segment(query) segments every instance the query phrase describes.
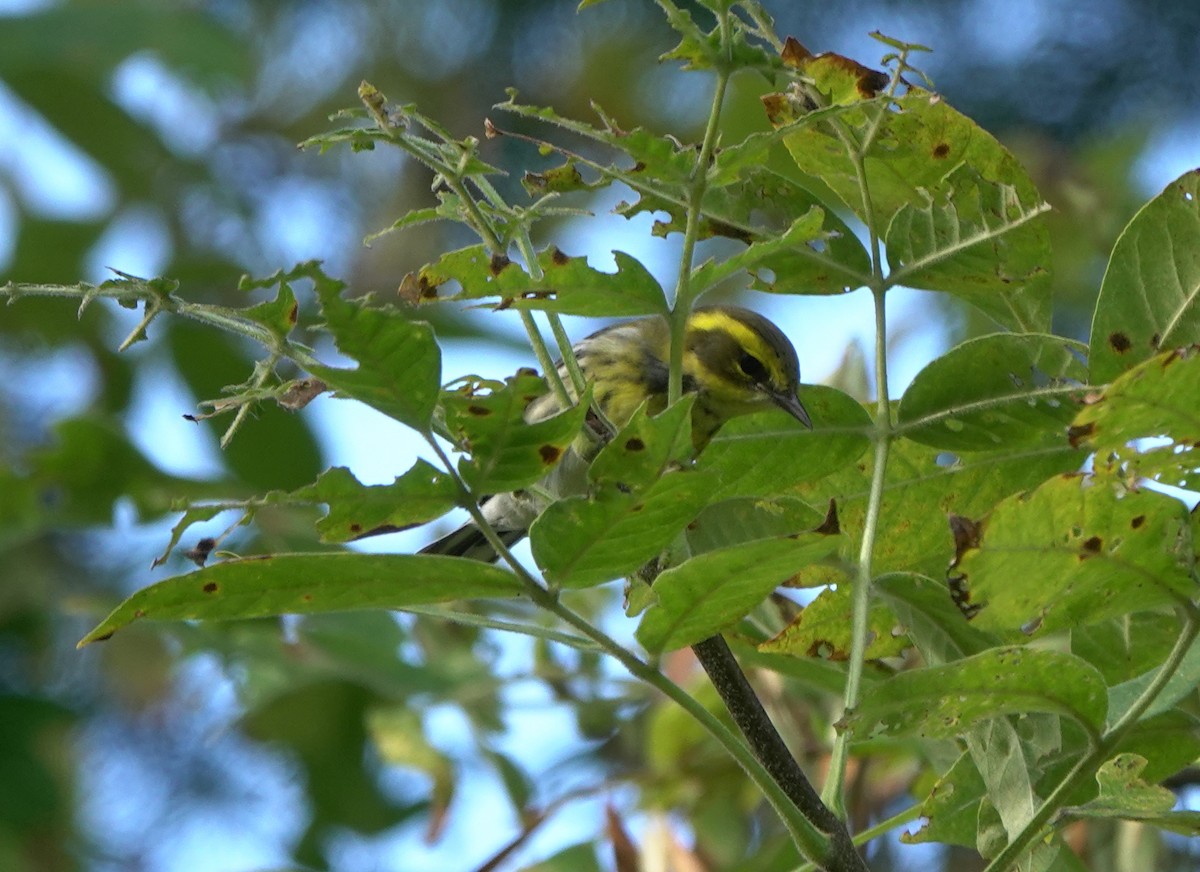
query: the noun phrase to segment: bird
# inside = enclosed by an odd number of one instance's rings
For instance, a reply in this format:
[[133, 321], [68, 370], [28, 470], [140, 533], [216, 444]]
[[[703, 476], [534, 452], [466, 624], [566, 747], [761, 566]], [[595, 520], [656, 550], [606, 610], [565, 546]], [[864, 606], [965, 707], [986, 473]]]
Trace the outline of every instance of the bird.
[[[696, 307], [686, 321], [682, 377], [683, 393], [696, 394], [692, 412], [692, 447], [698, 455], [727, 420], [769, 408], [780, 408], [811, 430], [812, 420], [797, 395], [800, 377], [798, 357], [793, 345], [781, 329], [763, 315], [731, 304]], [[613, 427], [623, 427], [644, 402], [652, 416], [667, 408], [671, 330], [665, 317], [652, 316], [608, 325], [572, 346], [580, 369], [592, 387], [593, 405]], [[525, 537], [531, 523], [548, 503], [546, 495], [564, 496], [585, 490], [587, 465], [601, 447], [594, 441], [577, 440], [537, 489], [488, 496], [481, 502], [482, 515], [507, 547]], [[423, 548], [419, 553], [461, 557], [488, 562], [498, 559], [497, 551], [472, 521]], [[533, 400], [523, 413], [526, 421], [532, 424], [565, 410], [559, 396], [550, 391]], [[576, 398], [563, 364], [558, 369], [571, 397]]]

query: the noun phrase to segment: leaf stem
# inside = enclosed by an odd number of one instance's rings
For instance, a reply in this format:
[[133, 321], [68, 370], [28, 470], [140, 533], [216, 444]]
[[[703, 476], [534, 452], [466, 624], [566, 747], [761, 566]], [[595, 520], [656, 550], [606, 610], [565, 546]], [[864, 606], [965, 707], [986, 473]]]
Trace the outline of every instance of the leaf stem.
[[[879, 237], [866, 172], [864, 151], [853, 146], [854, 139], [846, 135], [842, 140], [853, 160], [863, 203], [863, 212], [869, 236], [873, 277], [870, 287], [873, 295], [875, 320], [876, 415], [872, 431], [873, 453], [873, 470], [857, 565], [852, 601], [852, 634], [844, 701], [845, 710], [852, 710], [858, 703], [861, 691], [868, 632], [873, 570], [873, 553], [878, 530], [886, 471], [894, 431], [890, 406], [887, 361], [886, 278], [884, 274]], [[828, 776], [821, 797], [844, 820], [846, 816], [844, 786], [849, 753], [850, 735], [848, 731], [838, 734], [833, 746]]]
[[[853, 842], [856, 846], [861, 846], [901, 826], [921, 817], [922, 805], [918, 803], [909, 807], [887, 819], [880, 822], [854, 835]], [[812, 863], [805, 863], [792, 872], [815, 872], [816, 868]]]
[[[687, 190], [686, 219], [675, 294], [670, 316], [671, 347], [669, 364], [668, 405], [677, 402], [682, 395], [682, 377], [684, 342], [687, 321], [695, 300], [690, 281], [702, 214], [702, 202], [707, 187], [709, 167], [718, 138], [720, 116], [731, 72], [726, 65], [718, 69], [712, 102], [702, 142]], [[727, 10], [718, 15], [723, 49], [730, 50], [730, 34]]]

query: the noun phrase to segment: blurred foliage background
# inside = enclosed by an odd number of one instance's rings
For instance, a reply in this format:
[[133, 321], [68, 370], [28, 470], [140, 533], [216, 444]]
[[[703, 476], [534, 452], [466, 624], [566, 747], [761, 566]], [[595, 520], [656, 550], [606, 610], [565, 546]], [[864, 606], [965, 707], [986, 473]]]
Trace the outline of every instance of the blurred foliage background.
[[[29, 298], [0, 310], [0, 816], [0, 868], [18, 870], [474, 868], [526, 836], [515, 857], [551, 868], [596, 868], [585, 842], [598, 836], [620, 844], [623, 818], [642, 836], [666, 826], [646, 809], [676, 805], [691, 810], [697, 856], [726, 869], [755, 837], [742, 793], [709, 789], [734, 773], [668, 711], [599, 662], [423, 616], [360, 615], [198, 627], [135, 627], [113, 642], [77, 653], [74, 641], [119, 598], [155, 579], [147, 569], [166, 541], [171, 498], [242, 495], [306, 484], [338, 456], [336, 403], [295, 415], [265, 408], [223, 453], [214, 446], [226, 421], [183, 422], [179, 416], [250, 375], [249, 349], [185, 323], [156, 321], [149, 340], [120, 355], [114, 350], [139, 314], [95, 305], [80, 316], [64, 302]], [[563, 114], [591, 118], [590, 99], [625, 125], [696, 138], [707, 107], [706, 80], [655, 60], [676, 42], [649, 1], [611, 0], [577, 15], [573, 3], [544, 0], [202, 0], [180, 3], [142, 2], [0, 3], [0, 281], [62, 283], [103, 280], [107, 267], [176, 279], [192, 299], [241, 302], [236, 280], [317, 256], [355, 291], [392, 295], [404, 274], [467, 240], [435, 224], [360, 244], [405, 211], [432, 203], [428, 176], [396, 153], [300, 152], [294, 144], [321, 129], [366, 78], [398, 102], [414, 102], [458, 135], [477, 134], [507, 85]], [[881, 52], [871, 29], [935, 48], [923, 67], [950, 102], [1001, 138], [1030, 168], [1054, 211], [1056, 330], [1084, 339], [1104, 262], [1118, 231], [1148, 196], [1198, 158], [1200, 90], [1184, 86], [1199, 74], [1200, 5], [1162, 0], [1101, 0], [1071, 4], [945, 0], [829, 3], [767, 1], [781, 34], [873, 64]], [[964, 311], [927, 309], [898, 332], [909, 348], [955, 340], [985, 328]], [[311, 533], [292, 517], [263, 514], [238, 550], [311, 548]], [[732, 133], [767, 127], [756, 98], [766, 83], [738, 78], [725, 119]], [[511, 138], [486, 143], [484, 158], [512, 171], [507, 194], [536, 156]], [[436, 313], [440, 335], [511, 345], [479, 318]], [[857, 809], [866, 819], [897, 797], [882, 771]], [[864, 382], [853, 354], [827, 378], [852, 387]], [[873, 858], [883, 870], [908, 863], [900, 853]]]

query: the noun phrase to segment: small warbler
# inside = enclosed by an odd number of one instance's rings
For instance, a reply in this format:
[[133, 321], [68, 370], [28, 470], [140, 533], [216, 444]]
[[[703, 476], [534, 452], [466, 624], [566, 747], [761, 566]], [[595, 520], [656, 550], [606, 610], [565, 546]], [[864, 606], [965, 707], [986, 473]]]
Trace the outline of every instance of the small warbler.
[[[811, 419], [797, 396], [799, 365], [795, 349], [782, 331], [768, 319], [744, 308], [723, 305], [695, 308], [686, 325], [682, 380], [683, 392], [696, 394], [692, 415], [692, 442], [699, 453], [722, 425], [731, 418], [772, 407], [780, 408], [811, 429]], [[593, 388], [593, 402], [607, 420], [618, 428], [626, 424], [644, 401], [651, 416], [666, 408], [668, 393], [670, 335], [667, 320], [656, 316], [610, 325], [582, 340], [573, 349], [581, 370]], [[586, 468], [599, 447], [571, 449], [535, 491], [494, 494], [483, 501], [482, 513], [503, 542], [509, 546], [524, 537], [531, 523], [548, 503], [546, 493], [555, 498], [582, 491], [586, 484]], [[489, 562], [499, 555], [474, 523], [469, 523], [422, 549], [421, 553], [460, 556]], [[543, 420], [563, 410], [559, 397], [552, 391], [534, 400], [523, 414], [528, 422]], [[564, 366], [558, 368], [569, 393], [575, 397]]]

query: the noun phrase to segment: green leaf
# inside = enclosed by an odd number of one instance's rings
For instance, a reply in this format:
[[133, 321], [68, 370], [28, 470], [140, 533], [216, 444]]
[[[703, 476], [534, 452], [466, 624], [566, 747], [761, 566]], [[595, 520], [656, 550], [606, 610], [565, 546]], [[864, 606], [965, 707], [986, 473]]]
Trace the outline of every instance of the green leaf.
[[870, 417], [860, 404], [847, 394], [826, 386], [804, 385], [799, 394], [813, 420], [814, 430], [806, 430], [785, 412], [771, 411], [737, 418], [724, 424], [698, 459], [698, 468], [714, 473], [720, 482], [716, 497], [729, 498], [742, 496], [759, 498], [785, 494], [798, 483], [818, 480], [855, 462], [869, 447]]
[[1133, 612], [1178, 603], [1194, 596], [1195, 584], [1190, 572], [1194, 557], [1187, 507], [1173, 498], [1149, 491], [1120, 491], [1108, 482], [1078, 475], [1055, 476], [1030, 494], [1009, 498], [999, 505], [984, 525], [979, 546], [965, 551], [957, 569], [964, 574], [972, 603], [981, 607], [973, 622], [983, 629], [1032, 633], [1068, 628]]
[[523, 415], [529, 404], [547, 391], [544, 380], [526, 369], [502, 382], [474, 378], [462, 379], [458, 388], [444, 391], [442, 403], [446, 427], [461, 449], [471, 454], [459, 462], [459, 472], [477, 494], [497, 493], [519, 489], [543, 478], [563, 457], [568, 447], [580, 434], [590, 403], [589, 393], [576, 405], [542, 421], [527, 424]]
[[[941, 579], [956, 550], [949, 524], [942, 521], [951, 514], [977, 519], [992, 509], [999, 500], [1013, 493], [1035, 487], [1051, 475], [1078, 468], [1087, 455], [1064, 444], [1051, 448], [949, 454], [902, 438], [892, 444], [886, 473], [873, 568], [877, 573], [912, 572]], [[789, 489], [815, 506], [836, 505], [838, 522], [848, 542], [858, 542], [862, 532], [871, 480], [871, 462], [862, 459], [821, 479]], [[842, 554], [848, 563], [859, 559], [855, 547], [847, 547]], [[805, 578], [806, 586], [828, 583], [820, 578]]]
[[[1145, 720], [1171, 710], [1182, 700], [1194, 694], [1200, 682], [1200, 640], [1193, 643], [1176, 670], [1166, 684], [1140, 717]], [[1110, 720], [1114, 723], [1125, 713], [1157, 677], [1161, 668], [1161, 664], [1136, 677], [1110, 687], [1109, 692]], [[1180, 631], [1176, 625], [1175, 635]]]
[[1086, 369], [1078, 358], [1084, 348], [1071, 340], [1043, 334], [995, 334], [966, 341], [927, 365], [914, 379], [903, 395], [897, 415], [899, 429], [905, 436], [928, 445], [951, 450], [991, 450], [1003, 445], [1006, 450], [1021, 447], [1050, 447], [1062, 443], [1081, 400], [1081, 386], [1086, 380]]
[[218, 563], [198, 571], [163, 581], [134, 593], [80, 641], [80, 646], [104, 639], [135, 620], [217, 620], [362, 609], [402, 609], [407, 606], [481, 597], [510, 597], [520, 593], [520, 584], [513, 575], [489, 564], [431, 555], [378, 555], [354, 553], [316, 553], [239, 558]]
[[[994, 857], [1010, 839], [1020, 833], [1033, 817], [1038, 802], [1033, 788], [1031, 768], [1018, 730], [1009, 718], [992, 718], [973, 727], [966, 736], [968, 750], [988, 791], [981, 803], [976, 839], [976, 848], [982, 857]], [[1032, 872], [1048, 872], [1050, 865], [1045, 859], [1051, 845], [1035, 845], [1022, 865]], [[1023, 718], [1031, 717], [1022, 711]]]
[[243, 315], [264, 326], [279, 338], [285, 338], [296, 324], [298, 315], [298, 302], [288, 280], [279, 280], [278, 291], [274, 299], [241, 310]]
[[712, 498], [714, 477], [689, 467], [679, 468], [691, 451], [691, 405], [695, 395], [688, 395], [654, 419], [647, 416], [644, 405], [599, 454], [589, 470], [593, 485], [589, 494], [554, 501], [532, 525], [530, 536], [534, 557], [551, 582], [577, 587], [589, 586], [630, 574], [664, 549]]
[[699, 554], [756, 540], [788, 535], [815, 528], [822, 523], [823, 514], [802, 500], [784, 497], [761, 499], [747, 497], [721, 501], [707, 507], [687, 528], [687, 538], [691, 554]]
[[324, 276], [314, 262], [308, 266], [326, 320], [325, 327], [335, 337], [339, 350], [360, 363], [356, 369], [314, 366], [309, 370], [342, 395], [358, 400], [423, 433], [428, 432], [440, 385], [440, 353], [431, 327], [425, 323], [411, 320], [403, 313], [393, 308], [374, 307], [361, 300], [347, 301], [340, 296], [345, 284]]
[[588, 266], [586, 258], [568, 256], [553, 246], [537, 256], [543, 275], [537, 280], [508, 257], [490, 254], [485, 246], [479, 245], [447, 253], [421, 270], [417, 279], [422, 299], [436, 297], [438, 287], [450, 281], [459, 282], [462, 291], [452, 296], [440, 298], [451, 301], [500, 297], [502, 308], [536, 309], [566, 314], [592, 316], [633, 316], [666, 313], [667, 307], [661, 286], [643, 265], [630, 255], [613, 251], [617, 266], [617, 273], [605, 273]]
[[1171, 811], [1178, 799], [1171, 789], [1148, 783], [1140, 777], [1147, 763], [1146, 759], [1134, 754], [1121, 754], [1103, 764], [1095, 775], [1101, 793], [1098, 798], [1082, 806], [1065, 809], [1065, 814], [1075, 819], [1094, 818], [1115, 818], [1136, 821], [1192, 837], [1200, 836], [1200, 811]]
[[1200, 261], [1194, 254], [1200, 247], [1200, 170], [1191, 170], [1170, 184], [1135, 215], [1116, 242], [1103, 280], [1092, 323], [1090, 362], [1092, 382], [1099, 385], [1114, 379], [1124, 371], [1166, 349], [1200, 342]]
[[1047, 230], [1041, 217], [1050, 207], [1033, 196], [1022, 199], [1015, 184], [984, 178], [973, 166], [961, 165], [942, 181], [937, 189], [920, 191], [925, 200], [922, 205], [906, 204], [896, 213], [887, 230], [885, 242], [892, 270], [888, 281], [899, 285], [948, 292], [973, 304], [1004, 326], [1030, 331], [1048, 327], [1051, 302], [1048, 278], [1049, 252]]
[[312, 484], [287, 495], [288, 500], [304, 500], [328, 505], [328, 513], [316, 524], [323, 542], [346, 542], [370, 533], [395, 532], [428, 522], [448, 512], [457, 504], [458, 492], [452, 478], [419, 458], [410, 469], [389, 485], [364, 486], [343, 466], [327, 470]]
[[856, 144], [874, 130], [865, 158], [866, 179], [877, 227], [882, 231], [905, 205], [920, 209], [929, 203], [931, 193], [946, 191], [950, 175], [961, 166], [971, 166], [985, 181], [1012, 186], [1020, 203], [1027, 209], [1042, 203], [1035, 186], [1016, 160], [998, 141], [969, 118], [951, 107], [940, 95], [914, 88], [901, 98], [878, 98], [848, 106], [822, 110], [803, 117], [795, 130], [785, 135], [784, 142], [799, 169], [823, 181], [860, 219], [866, 221], [856, 166], [838, 135], [837, 125], [847, 125]]
[[[704, 287], [735, 273], [738, 268], [748, 269], [755, 279], [751, 287], [772, 293], [823, 294], [843, 293], [870, 280], [870, 257], [856, 235], [838, 215], [804, 187], [762, 165], [765, 153], [748, 166], [738, 163], [746, 158], [736, 146], [718, 153], [712, 176], [701, 205], [699, 239], [723, 237], [750, 244], [750, 248], [717, 265], [702, 265], [693, 280], [695, 287]], [[658, 237], [685, 230], [688, 204], [650, 191], [641, 191], [638, 202], [619, 206], [617, 212], [628, 217], [642, 212], [667, 213], [669, 220], [656, 220], [651, 232]], [[704, 270], [716, 270], [711, 277]]]
[[1070, 652], [1083, 658], [1100, 670], [1110, 688], [1110, 711], [1119, 714], [1125, 710], [1133, 697], [1120, 704], [1114, 701], [1113, 691], [1123, 683], [1138, 678], [1149, 671], [1153, 671], [1166, 660], [1180, 631], [1179, 619], [1174, 613], [1158, 611], [1124, 615], [1116, 619], [1072, 628], [1070, 632]]
[[874, 687], [871, 693], [845, 718], [845, 726], [859, 736], [915, 734], [935, 739], [965, 735], [976, 724], [1005, 715], [1046, 712], [1068, 716], [1096, 734], [1103, 727], [1106, 711], [1106, 689], [1099, 673], [1087, 663], [1071, 655], [1053, 651], [1012, 647], [989, 650], [957, 662], [898, 674]]
[[900, 835], [901, 844], [916, 844], [933, 842], [975, 848], [980, 804], [986, 792], [986, 786], [968, 751], [964, 752], [943, 776], [939, 778], [921, 804], [921, 827], [915, 832], [905, 832]]
[[[1178, 707], [1140, 721], [1126, 734], [1118, 745], [1117, 750], [1123, 753], [1134, 753], [1148, 760], [1143, 776], [1148, 781], [1156, 783], [1178, 772], [1191, 764], [1200, 757], [1200, 719], [1182, 711]], [[1110, 724], [1113, 720], [1111, 705], [1112, 695], [1110, 690]], [[1067, 773], [1065, 769], [1057, 775], [1059, 779]]]
[[709, 260], [692, 271], [692, 287], [698, 292], [708, 289], [742, 270], [762, 265], [764, 261], [793, 249], [804, 248], [810, 243], [823, 237], [824, 211], [814, 205], [809, 211], [795, 220], [782, 234], [763, 241], [750, 244], [747, 248], [719, 262]]
[[[800, 657], [814, 657], [831, 660], [848, 660], [852, 643], [853, 604], [853, 584], [845, 584], [823, 590], [778, 635], [759, 646], [760, 650]], [[867, 645], [864, 656], [870, 660], [897, 655], [912, 646], [896, 619], [886, 605], [876, 601], [871, 606], [868, 616]]]
[[[1193, 346], [1154, 357], [1129, 369], [1117, 377], [1102, 394], [1079, 412], [1071, 429], [1072, 438], [1097, 452], [1095, 468], [1123, 479], [1143, 477], [1181, 488], [1195, 483], [1195, 476], [1200, 467], [1194, 448], [1200, 440], [1200, 346]], [[1142, 439], [1154, 439], [1154, 444], [1147, 446], [1135, 443]]]
[[969, 622], [953, 601], [945, 583], [912, 573], [895, 573], [874, 579], [873, 590], [892, 612], [902, 631], [916, 646], [927, 663], [937, 665], [952, 662], [999, 645], [998, 638], [979, 629]]
[[835, 547], [824, 535], [810, 534], [751, 542], [697, 556], [661, 573], [651, 588], [657, 601], [644, 615], [637, 631], [637, 639], [647, 650], [655, 653], [685, 647], [707, 638], [739, 620], [805, 564], [827, 558]]

